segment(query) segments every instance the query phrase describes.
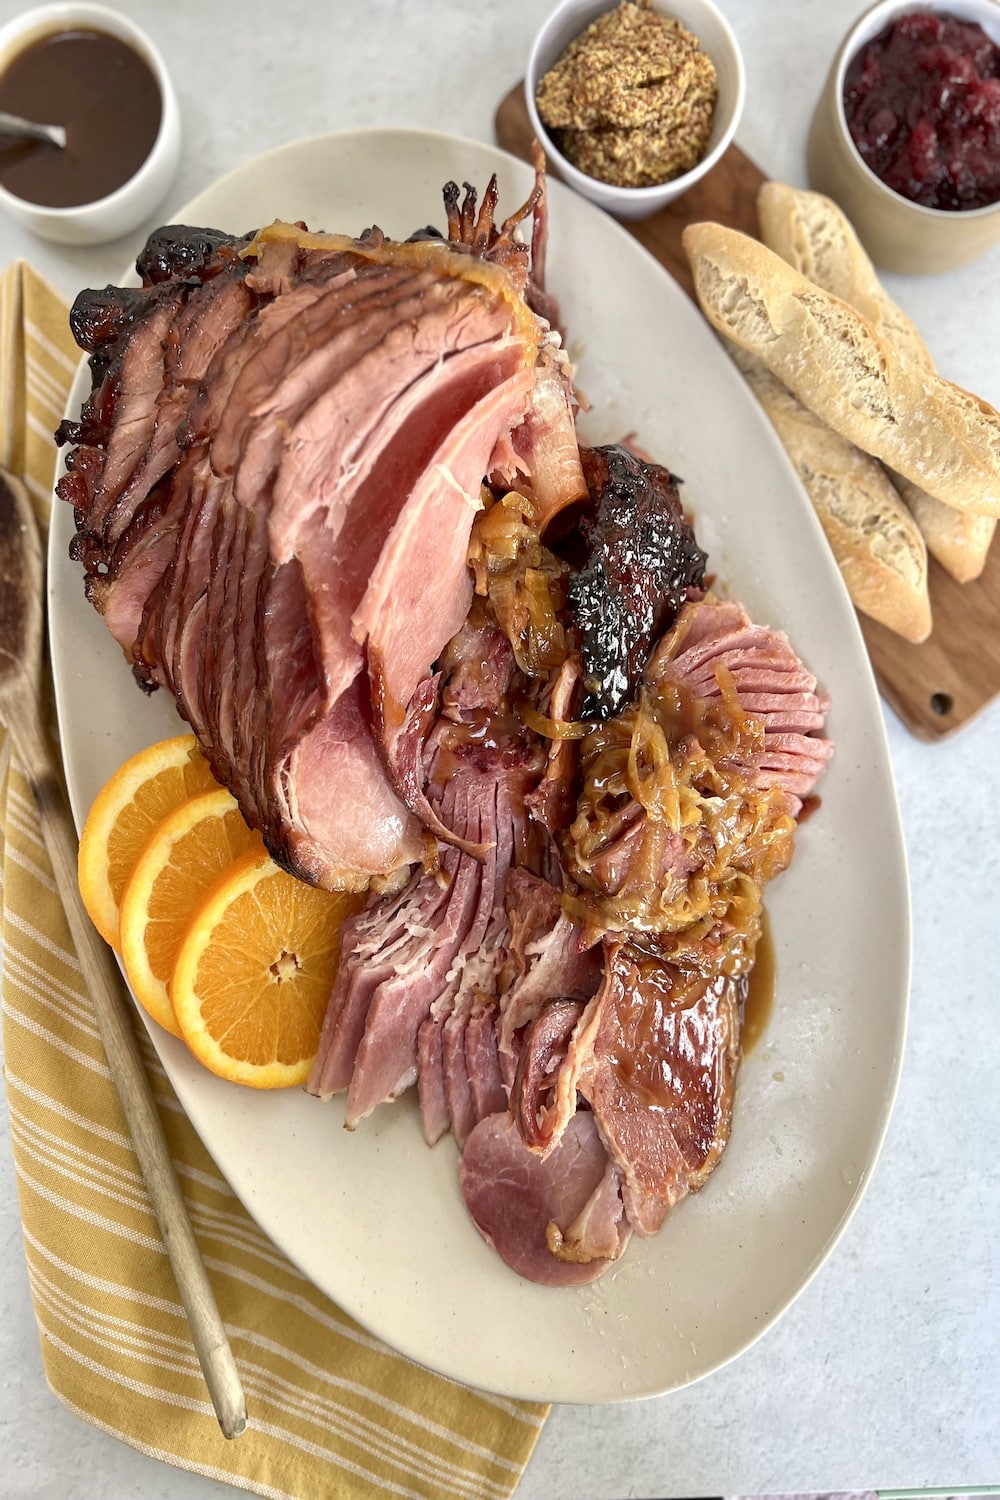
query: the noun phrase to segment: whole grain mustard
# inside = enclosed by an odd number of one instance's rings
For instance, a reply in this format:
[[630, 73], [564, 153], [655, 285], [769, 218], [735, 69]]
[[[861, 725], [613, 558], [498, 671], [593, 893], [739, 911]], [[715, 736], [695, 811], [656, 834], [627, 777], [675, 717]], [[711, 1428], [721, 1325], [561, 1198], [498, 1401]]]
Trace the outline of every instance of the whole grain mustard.
[[570, 46], [537, 86], [537, 110], [560, 150], [580, 171], [603, 182], [626, 187], [652, 186], [672, 179], [695, 166], [707, 149], [717, 94], [716, 70], [696, 38], [678, 22], [655, 11], [649, 0], [621, 0], [620, 4], [597, 19]]

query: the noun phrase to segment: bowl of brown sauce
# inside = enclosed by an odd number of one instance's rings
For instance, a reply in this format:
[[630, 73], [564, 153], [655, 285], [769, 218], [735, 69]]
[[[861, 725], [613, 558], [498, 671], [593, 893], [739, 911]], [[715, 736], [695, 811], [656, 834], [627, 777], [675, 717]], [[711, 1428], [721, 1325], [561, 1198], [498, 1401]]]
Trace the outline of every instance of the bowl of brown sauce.
[[161, 55], [149, 38], [126, 16], [100, 5], [57, 3], [26, 12], [0, 28], [0, 111], [65, 129], [65, 149], [46, 142], [25, 142], [0, 133], [0, 206], [41, 237], [68, 244], [85, 245], [111, 241], [131, 232], [153, 214], [168, 190], [176, 170], [181, 145], [177, 99]]

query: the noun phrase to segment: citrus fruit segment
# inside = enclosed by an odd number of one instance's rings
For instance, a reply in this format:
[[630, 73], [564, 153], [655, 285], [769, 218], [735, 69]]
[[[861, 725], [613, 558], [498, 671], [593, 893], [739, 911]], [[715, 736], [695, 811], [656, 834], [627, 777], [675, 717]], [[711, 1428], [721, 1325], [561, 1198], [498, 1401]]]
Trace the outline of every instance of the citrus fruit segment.
[[78, 881], [84, 904], [97, 930], [112, 947], [119, 949], [119, 910], [123, 891], [137, 860], [159, 821], [180, 803], [217, 785], [192, 733], [157, 742], [128, 760], [105, 785], [93, 803], [81, 835], [78, 862]]
[[180, 944], [195, 911], [211, 887], [227, 871], [237, 857], [251, 849], [263, 852], [261, 836], [248, 828], [234, 798], [225, 788], [218, 787], [183, 802], [158, 823], [137, 861], [122, 895], [119, 928], [122, 958], [130, 985], [139, 1003], [167, 1030], [180, 1036], [170, 1000], [170, 981]]
[[216, 884], [194, 916], [178, 953], [171, 989], [174, 1012], [186, 1044], [205, 1066], [220, 1077], [259, 1088], [287, 1087], [304, 1084], [318, 1048], [320, 1033], [339, 959], [341, 922], [363, 904], [363, 895], [331, 892], [312, 887], [282, 871], [266, 854], [248, 853]]

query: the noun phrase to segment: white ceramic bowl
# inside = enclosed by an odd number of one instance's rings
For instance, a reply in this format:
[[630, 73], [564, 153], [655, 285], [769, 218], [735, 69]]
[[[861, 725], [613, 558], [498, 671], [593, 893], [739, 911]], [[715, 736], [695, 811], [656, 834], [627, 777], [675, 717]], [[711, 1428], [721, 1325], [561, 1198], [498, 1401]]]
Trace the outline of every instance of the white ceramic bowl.
[[693, 33], [715, 66], [718, 79], [718, 98], [707, 152], [693, 169], [667, 182], [648, 187], [628, 188], [604, 183], [580, 171], [561, 154], [538, 115], [535, 96], [539, 80], [553, 66], [571, 42], [602, 14], [614, 8], [615, 0], [562, 0], [539, 31], [530, 53], [525, 82], [526, 103], [533, 129], [554, 171], [568, 185], [619, 219], [634, 220], [648, 217], [677, 198], [711, 170], [730, 145], [742, 113], [745, 94], [745, 76], [741, 53], [731, 28], [711, 0], [654, 0], [655, 8]]
[[50, 240], [73, 245], [103, 244], [129, 233], [150, 217], [167, 193], [176, 171], [180, 148], [180, 119], [176, 96], [161, 55], [149, 38], [126, 16], [100, 5], [71, 3], [67, 0], [24, 12], [0, 28], [0, 72], [27, 46], [51, 33], [79, 26], [101, 31], [127, 42], [149, 66], [159, 87], [162, 103], [160, 128], [149, 155], [136, 173], [116, 191], [94, 202], [60, 209], [33, 203], [0, 187], [0, 206], [36, 234]]
[[935, 274], [954, 269], [979, 257], [1000, 240], [1000, 202], [974, 210], [958, 211], [934, 209], [913, 202], [886, 186], [861, 157], [848, 128], [843, 100], [844, 79], [848, 66], [858, 52], [896, 18], [913, 11], [931, 11], [978, 23], [996, 44], [1000, 45], [1000, 7], [995, 0], [881, 0], [854, 22], [839, 47], [812, 120], [807, 153], [810, 186], [836, 201], [849, 217], [873, 261], [883, 269], [906, 274]]

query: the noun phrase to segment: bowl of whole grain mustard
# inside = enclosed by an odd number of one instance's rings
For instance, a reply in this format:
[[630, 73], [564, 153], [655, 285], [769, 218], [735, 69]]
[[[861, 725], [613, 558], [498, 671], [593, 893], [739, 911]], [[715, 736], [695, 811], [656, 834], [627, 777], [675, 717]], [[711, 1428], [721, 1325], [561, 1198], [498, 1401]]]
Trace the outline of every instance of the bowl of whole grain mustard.
[[525, 85], [526, 101], [531, 124], [553, 170], [569, 185], [620, 219], [646, 218], [687, 191], [715, 165], [731, 143], [742, 112], [746, 84], [741, 54], [729, 25], [709, 0], [583, 0], [562, 0], [542, 27], [530, 53]]

